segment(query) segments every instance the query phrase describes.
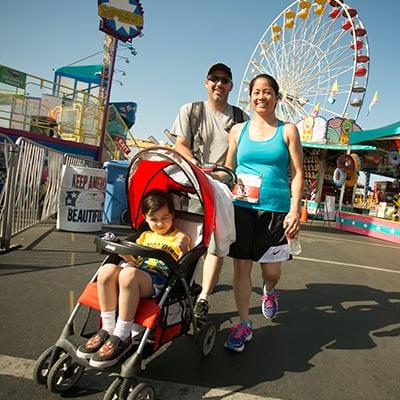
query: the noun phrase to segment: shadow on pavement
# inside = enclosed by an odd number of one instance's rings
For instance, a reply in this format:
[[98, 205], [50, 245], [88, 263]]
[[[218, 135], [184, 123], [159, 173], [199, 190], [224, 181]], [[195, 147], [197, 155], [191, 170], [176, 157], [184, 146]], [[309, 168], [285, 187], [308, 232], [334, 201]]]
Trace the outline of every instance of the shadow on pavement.
[[0, 273], [0, 277], [2, 276], [17, 275], [27, 273], [38, 272], [43, 271], [58, 270], [68, 268], [76, 267], [87, 266], [95, 264], [99, 264], [100, 266], [100, 261], [96, 259], [87, 262], [77, 263], [72, 264], [74, 265], [66, 264], [62, 264], [55, 266], [48, 266], [34, 265], [26, 266], [28, 265], [8, 264], [5, 268], [1, 266]]
[[[372, 336], [392, 336], [399, 335], [399, 329], [385, 331], [386, 327], [400, 322], [400, 292], [389, 293], [362, 285], [328, 284], [309, 284], [306, 289], [281, 291], [280, 313], [273, 323], [259, 329], [255, 329], [253, 339], [247, 346], [243, 353], [232, 353], [223, 348], [224, 341], [228, 333], [228, 329], [224, 329], [219, 332], [213, 353], [204, 361], [196, 353], [193, 338], [185, 337], [176, 341], [163, 353], [156, 357], [148, 364], [145, 374], [147, 378], [208, 387], [237, 387], [241, 390], [279, 379], [287, 372], [305, 372], [315, 367], [311, 361], [315, 355], [327, 349], [343, 349], [348, 350], [369, 349], [377, 346]], [[209, 318], [219, 325], [236, 316], [236, 312], [222, 314], [212, 314]], [[260, 317], [260, 307], [250, 309], [254, 319]]]

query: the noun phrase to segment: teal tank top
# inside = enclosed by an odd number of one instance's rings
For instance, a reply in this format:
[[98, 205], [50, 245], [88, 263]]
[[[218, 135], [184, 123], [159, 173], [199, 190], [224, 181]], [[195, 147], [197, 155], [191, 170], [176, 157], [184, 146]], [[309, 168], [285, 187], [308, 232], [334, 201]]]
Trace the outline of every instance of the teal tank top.
[[261, 179], [260, 195], [258, 203], [251, 203], [234, 199], [234, 204], [240, 206], [259, 210], [263, 210], [279, 212], [288, 212], [290, 207], [289, 174], [289, 158], [288, 149], [284, 139], [284, 123], [278, 120], [278, 125], [273, 136], [263, 141], [255, 141], [250, 139], [248, 129], [250, 121], [247, 121], [243, 127], [238, 140], [236, 160], [236, 173], [260, 175]]

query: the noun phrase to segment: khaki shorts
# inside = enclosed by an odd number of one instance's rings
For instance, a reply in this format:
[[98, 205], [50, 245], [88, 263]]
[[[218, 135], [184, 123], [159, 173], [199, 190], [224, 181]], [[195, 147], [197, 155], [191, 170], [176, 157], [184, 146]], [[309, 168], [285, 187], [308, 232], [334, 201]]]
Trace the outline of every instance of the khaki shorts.
[[[221, 257], [227, 256], [228, 252], [227, 246], [221, 243], [219, 244], [216, 240], [214, 232], [210, 238], [207, 253], [209, 253], [216, 256]], [[188, 212], [203, 215], [203, 208], [197, 196], [191, 196], [188, 205]]]
[[215, 234], [213, 233], [210, 238], [210, 239], [207, 252], [214, 255], [221, 257], [223, 257], [227, 255], [227, 251], [224, 251], [220, 246], [219, 248], [218, 243], [215, 238]]

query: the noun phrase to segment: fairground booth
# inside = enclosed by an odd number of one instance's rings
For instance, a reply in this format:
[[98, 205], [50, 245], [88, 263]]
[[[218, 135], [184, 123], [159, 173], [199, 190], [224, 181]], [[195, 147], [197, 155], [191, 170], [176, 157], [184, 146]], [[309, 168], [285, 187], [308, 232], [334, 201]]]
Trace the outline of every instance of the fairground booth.
[[[366, 152], [375, 150], [375, 146], [368, 144], [349, 144], [349, 135], [351, 131], [361, 131], [361, 129], [353, 120], [336, 117], [327, 120], [317, 115], [308, 117], [298, 122], [297, 125], [301, 138], [304, 154], [305, 194], [304, 198], [310, 217], [319, 219], [323, 218], [327, 211], [331, 211], [331, 219], [335, 219], [335, 210], [342, 209], [351, 209], [357, 184], [360, 165], [360, 158]], [[330, 201], [329, 210], [326, 202], [327, 196]]]
[[[311, 218], [324, 218], [326, 213], [334, 221], [337, 209], [351, 209], [358, 179], [359, 159], [363, 153], [375, 150], [373, 144], [349, 144], [349, 132], [362, 129], [356, 122], [364, 103], [368, 88], [369, 66], [371, 62], [367, 28], [361, 18], [359, 11], [351, 6], [349, 1], [332, 0], [326, 1], [319, 0], [309, 1], [298, 0], [289, 5], [272, 21], [258, 41], [250, 56], [240, 84], [237, 104], [251, 115], [252, 111], [249, 98], [249, 84], [259, 73], [266, 73], [276, 78], [280, 89], [280, 100], [276, 108], [276, 114], [279, 119], [296, 124], [300, 133], [304, 151], [305, 189], [305, 201]], [[378, 97], [376, 92], [370, 106], [376, 103]]]
[[[352, 207], [342, 209], [337, 216], [337, 228], [342, 230], [349, 231], [397, 243], [400, 243], [400, 186], [399, 182], [400, 174], [400, 122], [395, 123], [378, 129], [359, 131], [351, 131], [350, 136], [350, 146], [373, 146], [375, 150], [362, 152], [360, 156], [360, 168], [365, 174], [366, 181], [363, 189], [356, 189], [353, 194]], [[370, 184], [370, 174], [378, 174], [381, 178]]]

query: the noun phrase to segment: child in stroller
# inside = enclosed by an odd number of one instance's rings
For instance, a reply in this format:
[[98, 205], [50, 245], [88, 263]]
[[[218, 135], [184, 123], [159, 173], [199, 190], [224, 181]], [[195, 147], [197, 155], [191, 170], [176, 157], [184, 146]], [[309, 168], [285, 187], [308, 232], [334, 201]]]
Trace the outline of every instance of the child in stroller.
[[[89, 364], [96, 368], [104, 368], [116, 364], [132, 344], [131, 335], [131, 330], [137, 307], [141, 298], [154, 298], [158, 296], [167, 279], [167, 268], [161, 260], [122, 255], [123, 262], [118, 265], [110, 263], [104, 265], [100, 268], [97, 279], [98, 296], [101, 310], [102, 328], [86, 342], [77, 349], [77, 357], [90, 359]], [[174, 226], [174, 206], [172, 198], [169, 193], [154, 188], [144, 196], [141, 203], [142, 212], [149, 229], [143, 232], [136, 241], [136, 243], [150, 247], [162, 249], [168, 252], [177, 260], [190, 248], [190, 237]], [[118, 318], [116, 322], [116, 313], [118, 305]]]
[[[147, 279], [146, 291], [140, 295], [139, 305], [135, 305], [136, 309], [134, 322], [142, 327], [137, 346], [129, 346], [122, 353], [118, 363], [113, 368], [118, 374], [106, 392], [103, 399], [133, 400], [143, 398], [154, 399], [154, 389], [148, 384], [138, 383], [137, 378], [142, 366], [142, 361], [151, 356], [165, 344], [184, 334], [192, 333], [201, 357], [206, 357], [211, 353], [216, 339], [216, 327], [211, 321], [197, 321], [193, 312], [193, 304], [200, 290], [194, 279], [201, 256], [205, 254], [215, 223], [214, 194], [208, 178], [203, 171], [172, 150], [154, 147], [138, 152], [131, 162], [127, 177], [127, 188], [129, 211], [135, 234], [128, 239], [112, 238], [95, 238], [97, 250], [109, 254], [103, 264], [119, 264], [122, 258], [133, 255], [142, 259], [156, 259], [162, 261], [168, 270], [165, 282], [157, 298], [142, 298], [156, 293], [151, 279]], [[85, 343], [98, 329], [98, 320], [90, 317], [97, 316], [96, 310], [102, 310], [97, 290], [100, 267], [81, 294], [76, 305], [55, 344], [43, 352], [36, 362], [33, 374], [35, 381], [40, 384], [45, 384], [52, 393], [66, 392], [78, 383], [93, 356], [77, 357], [84, 351]], [[192, 242], [187, 252], [183, 252], [185, 245], [176, 250], [180, 257], [178, 260], [162, 248], [152, 248], [138, 244], [137, 239], [143, 231], [148, 229], [142, 210], [142, 199], [155, 188], [172, 195], [175, 208], [173, 225], [189, 236]], [[198, 214], [188, 212], [185, 203], [189, 195], [198, 197], [202, 206], [202, 212]], [[106, 318], [102, 321], [104, 330], [115, 336], [118, 332], [107, 324]], [[88, 307], [87, 317], [82, 328], [77, 318], [86, 312], [82, 306]], [[121, 270], [118, 266], [119, 278], [129, 271], [141, 271], [137, 268], [128, 267]], [[119, 316], [123, 321], [130, 321], [133, 315]], [[91, 323], [87, 324], [89, 319], [97, 325], [92, 330]], [[118, 276], [111, 273], [112, 278]], [[107, 307], [103, 310], [113, 309]]]

